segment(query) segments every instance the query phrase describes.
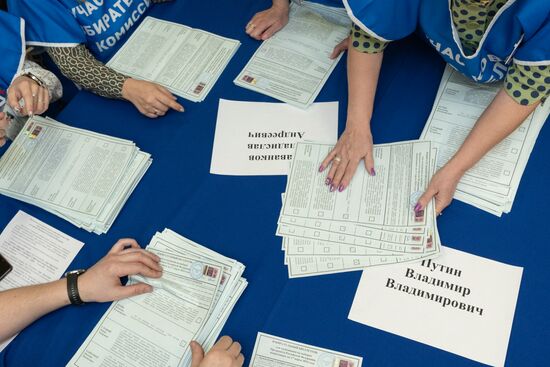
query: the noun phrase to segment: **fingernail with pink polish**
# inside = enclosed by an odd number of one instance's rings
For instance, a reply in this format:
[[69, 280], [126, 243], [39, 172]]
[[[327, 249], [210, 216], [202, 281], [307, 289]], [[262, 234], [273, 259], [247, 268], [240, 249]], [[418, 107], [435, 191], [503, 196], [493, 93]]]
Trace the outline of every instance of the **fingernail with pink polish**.
[[323, 172], [324, 171], [324, 167], [322, 164], [319, 168], [319, 172]]
[[372, 176], [375, 176], [376, 174], [375, 170], [373, 169], [375, 168], [372, 168], [370, 173], [371, 173]]
[[341, 192], [344, 190], [344, 185], [341, 184], [338, 188], [338, 191]]
[[335, 186], [333, 185], [331, 185], [330, 188], [330, 192], [333, 192], [335, 190]]
[[414, 211], [417, 212], [421, 210], [422, 209], [422, 205], [419, 203], [418, 202], [414, 208]]
[[330, 178], [326, 178], [325, 183], [325, 185], [330, 185], [331, 181], [331, 179]]

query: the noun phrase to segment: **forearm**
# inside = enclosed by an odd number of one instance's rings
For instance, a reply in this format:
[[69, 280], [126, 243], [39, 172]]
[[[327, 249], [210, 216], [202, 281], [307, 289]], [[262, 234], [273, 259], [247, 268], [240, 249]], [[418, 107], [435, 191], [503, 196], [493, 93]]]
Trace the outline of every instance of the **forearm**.
[[84, 89], [89, 90], [96, 94], [109, 98], [115, 98], [122, 99], [122, 87], [127, 77], [106, 66], [96, 59], [88, 50], [85, 45], [79, 45], [74, 47], [56, 47], [48, 49], [48, 53], [65, 76]]
[[462, 174], [472, 167], [487, 153], [515, 130], [527, 117], [535, 109], [539, 103], [525, 106], [519, 104], [512, 99], [505, 91], [501, 89], [493, 101], [487, 108], [481, 116], [461, 147], [447, 165], [454, 171], [462, 173]]
[[351, 45], [349, 46], [348, 61], [348, 127], [364, 127], [370, 129], [370, 121], [372, 116], [374, 100], [383, 57], [383, 52], [375, 53], [367, 53], [359, 52]]
[[13, 289], [8, 291], [0, 292], [0, 342], [4, 341], [8, 339], [42, 316], [57, 309], [70, 304], [68, 297], [65, 278], [54, 282], [33, 286]]

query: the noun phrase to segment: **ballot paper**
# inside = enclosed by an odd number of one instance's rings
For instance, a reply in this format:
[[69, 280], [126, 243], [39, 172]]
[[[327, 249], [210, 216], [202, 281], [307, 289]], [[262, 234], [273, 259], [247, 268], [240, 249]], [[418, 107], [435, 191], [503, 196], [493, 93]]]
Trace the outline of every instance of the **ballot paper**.
[[153, 292], [113, 303], [84, 342], [67, 366], [81, 367], [98, 365], [174, 367], [190, 365], [191, 356], [189, 341], [196, 340], [207, 350], [214, 344], [233, 308], [246, 287], [248, 282], [242, 277], [244, 265], [235, 260], [226, 257], [204, 247], [166, 228], [162, 233], [157, 233], [146, 248], [160, 257], [163, 274], [159, 280], [137, 276], [130, 277], [128, 285], [143, 281], [155, 287]]
[[[50, 282], [59, 279], [64, 273], [84, 244], [31, 216], [24, 212], [19, 211], [0, 234], [0, 254], [12, 265], [13, 269], [7, 276], [0, 281], [0, 291], [21, 287]], [[0, 352], [8, 345], [12, 339], [0, 345]]]
[[223, 37], [204, 31], [148, 16], [144, 20], [120, 49], [110, 60], [106, 65], [117, 71], [137, 79], [152, 81], [164, 86], [172, 92], [177, 95], [194, 102], [199, 102], [204, 100], [235, 53], [240, 45], [239, 41]]
[[250, 359], [249, 367], [273, 367], [282, 366], [309, 367], [361, 367], [362, 363], [362, 357], [346, 354], [331, 350], [305, 344], [275, 336], [259, 332], [256, 341], [253, 353]]
[[333, 60], [329, 58], [335, 46], [348, 36], [351, 23], [344, 8], [331, 8], [320, 4], [304, 6], [292, 3], [290, 9], [288, 24], [269, 39], [264, 41], [247, 64], [234, 81], [236, 85], [264, 94], [304, 109], [312, 104], [340, 59], [342, 55]]
[[377, 175], [371, 176], [366, 170], [364, 165], [360, 164], [349, 186], [342, 192], [331, 192], [325, 183], [326, 173], [319, 173], [318, 168], [333, 146], [329, 144], [298, 142], [289, 174], [276, 234], [283, 237], [283, 248], [290, 278], [310, 276], [360, 270], [366, 267], [404, 262], [411, 262], [438, 256], [440, 244], [433, 201], [423, 210], [415, 212], [414, 207], [427, 186], [435, 170], [437, 152], [429, 141], [410, 141], [388, 144], [375, 145], [373, 153]]
[[147, 170], [152, 161], [149, 154], [140, 151], [132, 141], [116, 138], [69, 126], [51, 119], [35, 116], [28, 120], [20, 133], [0, 159], [0, 193], [7, 196], [38, 206], [69, 221], [79, 227], [98, 234], [106, 233], [132, 192]]
[[351, 320], [389, 332], [445, 350], [482, 363], [494, 366], [504, 366], [523, 269], [473, 255], [446, 247], [442, 247], [442, 256], [435, 260], [426, 260], [416, 264], [367, 269], [363, 272], [349, 316]]
[[[550, 103], [538, 107], [516, 130], [490, 151], [472, 168], [464, 175], [457, 187], [455, 198], [498, 216], [510, 212], [522, 176], [539, 133], [550, 112]], [[467, 78], [448, 65], [442, 79], [433, 108], [420, 139], [431, 141], [439, 150], [438, 168], [442, 167], [457, 151], [481, 115], [494, 98], [501, 87], [501, 83], [487, 84], [478, 84]]]
[[221, 99], [219, 105], [210, 172], [214, 174], [237, 175], [286, 175], [295, 149], [294, 146], [297, 141], [309, 140], [336, 144], [338, 125], [338, 102], [315, 103], [306, 111], [300, 110], [286, 104], [230, 101]]

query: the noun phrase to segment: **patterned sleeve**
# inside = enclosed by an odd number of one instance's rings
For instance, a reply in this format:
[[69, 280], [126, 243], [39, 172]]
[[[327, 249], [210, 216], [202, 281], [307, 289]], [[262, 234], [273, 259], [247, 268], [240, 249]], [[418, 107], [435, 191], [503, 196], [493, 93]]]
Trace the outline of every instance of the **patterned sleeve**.
[[514, 63], [509, 68], [506, 76], [505, 87], [506, 93], [518, 103], [522, 105], [530, 105], [540, 101], [544, 102], [548, 97], [550, 93], [550, 65], [530, 66]]
[[106, 66], [95, 58], [88, 50], [84, 44], [72, 47], [56, 47], [48, 48], [48, 53], [64, 75], [82, 88], [104, 97], [122, 99], [122, 88], [124, 83], [128, 77]]
[[26, 73], [31, 73], [44, 83], [44, 87], [48, 90], [50, 97], [51, 102], [54, 102], [62, 97], [63, 91], [61, 83], [57, 77], [51, 72], [43, 68], [35, 62], [29, 60], [25, 60], [22, 70], [15, 76], [19, 76]]
[[385, 41], [380, 40], [370, 35], [358, 26], [353, 24], [350, 34], [351, 34], [353, 48], [360, 52], [373, 54], [382, 52], [386, 47], [390, 43]]

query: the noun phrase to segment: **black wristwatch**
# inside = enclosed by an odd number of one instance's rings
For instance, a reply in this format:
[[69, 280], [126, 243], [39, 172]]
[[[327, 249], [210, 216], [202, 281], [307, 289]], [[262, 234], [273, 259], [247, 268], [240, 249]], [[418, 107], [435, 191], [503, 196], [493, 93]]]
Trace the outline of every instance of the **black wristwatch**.
[[67, 287], [68, 297], [72, 305], [81, 305], [84, 303], [80, 297], [78, 289], [78, 277], [87, 271], [84, 269], [79, 269], [77, 270], [70, 271], [65, 274], [67, 281]]

